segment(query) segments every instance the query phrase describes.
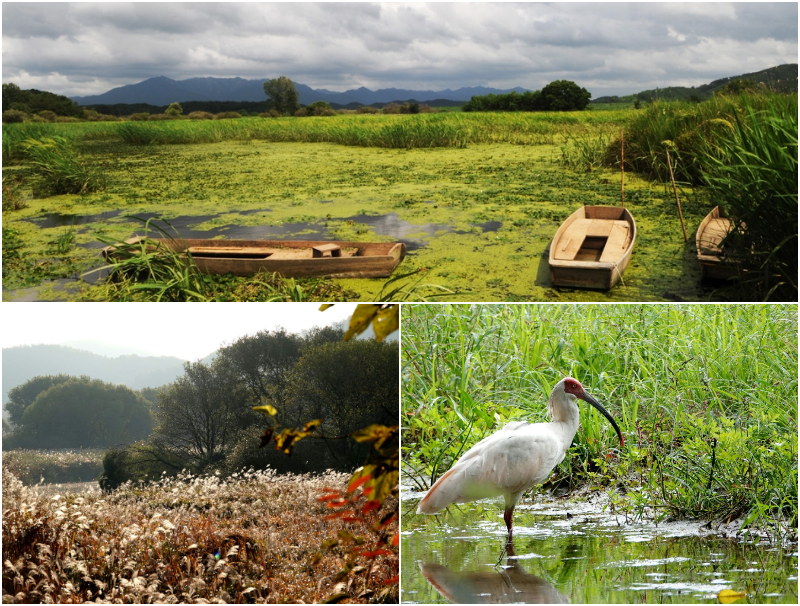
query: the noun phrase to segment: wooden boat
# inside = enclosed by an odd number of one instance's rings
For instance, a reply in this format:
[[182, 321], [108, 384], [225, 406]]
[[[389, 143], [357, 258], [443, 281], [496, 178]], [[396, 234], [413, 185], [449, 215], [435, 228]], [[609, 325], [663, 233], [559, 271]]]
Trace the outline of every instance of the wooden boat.
[[630, 212], [622, 207], [600, 206], [584, 206], [575, 211], [558, 229], [551, 244], [549, 256], [551, 280], [554, 285], [576, 288], [609, 289], [617, 283], [629, 263], [636, 237], [636, 224]]
[[[388, 277], [405, 257], [406, 247], [404, 243], [380, 243], [333, 241], [275, 240], [247, 240], [169, 239], [149, 238], [151, 242], [161, 244], [176, 252], [188, 252], [196, 265], [204, 272], [211, 274], [224, 274], [229, 273], [239, 276], [250, 276], [260, 271], [277, 272], [286, 277], [313, 277], [358, 278]], [[119, 248], [114, 246], [103, 249], [103, 255], [108, 260], [118, 256]], [[126, 244], [136, 245], [144, 239], [135, 237], [127, 240]]]
[[701, 267], [702, 279], [726, 280], [738, 275], [737, 263], [733, 260], [723, 244], [724, 240], [733, 229], [733, 223], [721, 207], [716, 206], [702, 221], [697, 231], [696, 238], [697, 257]]

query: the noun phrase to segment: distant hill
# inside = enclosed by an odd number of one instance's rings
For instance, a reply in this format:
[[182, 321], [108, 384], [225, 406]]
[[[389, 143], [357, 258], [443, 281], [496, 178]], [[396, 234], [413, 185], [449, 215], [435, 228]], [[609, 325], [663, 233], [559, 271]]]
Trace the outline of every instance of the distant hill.
[[36, 376], [66, 374], [77, 376], [85, 375], [111, 383], [122, 384], [136, 390], [146, 387], [159, 387], [173, 381], [183, 373], [183, 360], [173, 357], [164, 357], [129, 355], [107, 357], [86, 351], [58, 345], [35, 345], [7, 348], [2, 349], [2, 398], [3, 406], [7, 401], [8, 391]]
[[[119, 87], [98, 95], [71, 98], [81, 106], [127, 104], [142, 104], [165, 106], [173, 102], [204, 101], [231, 101], [264, 102], [266, 98], [262, 84], [268, 79], [248, 80], [240, 78], [194, 78], [178, 81], [163, 76], [151, 78], [139, 83]], [[527, 90], [519, 87], [512, 89], [498, 89], [483, 87], [465, 87], [454, 90], [448, 89], [437, 91], [420, 91], [391, 88], [374, 91], [363, 87], [343, 92], [336, 92], [323, 89], [313, 89], [308, 86], [295, 82], [301, 104], [306, 105], [316, 101], [322, 101], [343, 106], [353, 103], [364, 105], [412, 100], [422, 103], [443, 99], [451, 101], [467, 101], [474, 95], [504, 94], [514, 90], [521, 93]]]
[[643, 91], [636, 94], [621, 97], [613, 96], [600, 97], [592, 100], [592, 103], [603, 103], [663, 100], [689, 100], [693, 98], [700, 100], [705, 100], [734, 80], [749, 80], [756, 84], [762, 84], [768, 89], [775, 92], [789, 93], [798, 91], [798, 64], [785, 64], [756, 72], [718, 79], [706, 84], [695, 87], [667, 87]]

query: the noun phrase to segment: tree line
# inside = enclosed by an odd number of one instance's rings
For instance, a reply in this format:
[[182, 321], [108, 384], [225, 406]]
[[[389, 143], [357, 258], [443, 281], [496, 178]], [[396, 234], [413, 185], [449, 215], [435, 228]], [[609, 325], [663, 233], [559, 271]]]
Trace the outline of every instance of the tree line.
[[[35, 378], [9, 392], [8, 410], [14, 433], [4, 437], [4, 447], [39, 448], [111, 447], [105, 456], [101, 485], [109, 490], [127, 480], [154, 478], [182, 471], [232, 473], [246, 467], [263, 468], [268, 465], [283, 472], [321, 471], [330, 468], [349, 471], [363, 462], [370, 445], [358, 444], [349, 434], [373, 424], [397, 425], [398, 397], [398, 344], [369, 340], [343, 340], [344, 330], [329, 327], [298, 335], [279, 330], [248, 335], [219, 350], [212, 363], [186, 362], [183, 375], [165, 387], [138, 392], [85, 377], [53, 376]], [[252, 406], [267, 404], [277, 410], [275, 421], [279, 427], [298, 427], [313, 419], [322, 419], [315, 436], [298, 443], [289, 458], [273, 446], [258, 448], [266, 421]]]
[[507, 94], [492, 94], [480, 96], [474, 96], [462, 107], [462, 111], [468, 112], [475, 111], [579, 111], [585, 109], [591, 98], [591, 93], [573, 82], [565, 80], [559, 80], [550, 83], [540, 91], [527, 91], [521, 94], [514, 91]]

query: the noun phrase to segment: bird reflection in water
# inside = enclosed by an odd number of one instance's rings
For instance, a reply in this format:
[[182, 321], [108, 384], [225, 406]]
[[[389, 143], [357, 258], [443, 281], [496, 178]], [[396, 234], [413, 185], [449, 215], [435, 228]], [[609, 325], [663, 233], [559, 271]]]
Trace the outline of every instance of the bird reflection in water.
[[440, 564], [428, 563], [421, 565], [421, 571], [426, 580], [441, 594], [453, 603], [469, 604], [492, 603], [496, 604], [511, 603], [569, 603], [569, 600], [548, 582], [525, 571], [515, 556], [513, 540], [507, 540], [505, 546], [504, 554], [509, 565], [502, 567], [498, 566], [497, 572], [455, 572]]

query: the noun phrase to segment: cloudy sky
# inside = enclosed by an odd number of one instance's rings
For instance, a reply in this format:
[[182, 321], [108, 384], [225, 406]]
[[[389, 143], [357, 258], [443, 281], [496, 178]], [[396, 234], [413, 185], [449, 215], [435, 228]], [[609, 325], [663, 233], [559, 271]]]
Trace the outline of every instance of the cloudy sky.
[[301, 84], [337, 91], [360, 87], [438, 90], [467, 86], [520, 87], [537, 90], [555, 79], [573, 80], [596, 96], [631, 93], [664, 85], [701, 85], [717, 78], [758, 71], [775, 65], [798, 62], [798, 3], [436, 3], [211, 3], [193, 4], [104, 2], [95, 4], [67, 3], [3, 2], [2, 9], [3, 60], [1, 81], [71, 96], [95, 94], [160, 75], [178, 80], [204, 76], [261, 79], [285, 75]]
[[[283, 303], [261, 304], [231, 303], [183, 304], [179, 305], [138, 303], [114, 304], [86, 304], [39, 303], [15, 306], [14, 321], [5, 322], [0, 338], [2, 349], [19, 345], [50, 344], [65, 344], [89, 350], [116, 348], [116, 352], [108, 355], [120, 355], [124, 352], [145, 355], [173, 356], [193, 361], [203, 358], [225, 344], [262, 330], [273, 330], [283, 326], [288, 332], [299, 333], [317, 326], [326, 326], [349, 319], [356, 305], [347, 303], [337, 304], [323, 312], [319, 311], [319, 303]], [[375, 336], [370, 327], [368, 335]]]

